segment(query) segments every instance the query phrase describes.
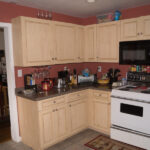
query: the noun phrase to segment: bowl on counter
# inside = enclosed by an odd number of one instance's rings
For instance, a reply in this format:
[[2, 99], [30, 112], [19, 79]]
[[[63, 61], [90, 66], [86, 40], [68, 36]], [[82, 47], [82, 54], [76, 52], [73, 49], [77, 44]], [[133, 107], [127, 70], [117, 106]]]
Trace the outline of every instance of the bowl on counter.
[[106, 85], [109, 84], [109, 79], [100, 79], [96, 82], [102, 85]]

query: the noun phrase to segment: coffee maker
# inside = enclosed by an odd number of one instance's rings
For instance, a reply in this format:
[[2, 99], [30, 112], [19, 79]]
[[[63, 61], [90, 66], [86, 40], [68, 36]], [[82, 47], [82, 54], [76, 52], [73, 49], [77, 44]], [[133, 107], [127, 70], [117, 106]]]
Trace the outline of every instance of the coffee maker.
[[59, 88], [64, 87], [66, 87], [68, 82], [68, 74], [69, 76], [68, 71], [59, 71], [58, 74], [58, 83], [57, 87]]

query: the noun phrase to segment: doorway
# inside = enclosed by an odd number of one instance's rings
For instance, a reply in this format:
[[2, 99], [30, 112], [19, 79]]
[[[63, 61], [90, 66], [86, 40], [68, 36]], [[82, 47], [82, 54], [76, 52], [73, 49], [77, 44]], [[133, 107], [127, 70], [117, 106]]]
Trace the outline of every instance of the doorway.
[[9, 107], [8, 92], [7, 79], [6, 64], [5, 49], [4, 32], [4, 28], [0, 28], [0, 143], [7, 141], [11, 139], [10, 122]]
[[10, 128], [10, 134], [11, 140], [16, 141], [14, 142], [19, 142], [21, 141], [21, 137], [19, 135], [19, 128], [18, 117], [17, 106], [17, 102], [15, 92], [16, 85], [15, 82], [14, 62], [13, 53], [12, 34], [12, 27], [11, 23], [4, 23], [0, 22], [0, 30], [1, 28], [4, 32], [4, 41], [5, 55], [6, 63], [7, 85], [8, 97], [8, 108], [9, 114], [7, 118], [6, 116], [6, 120], [8, 119], [9, 121], [9, 115], [10, 117], [10, 122], [8, 122], [8, 124]]

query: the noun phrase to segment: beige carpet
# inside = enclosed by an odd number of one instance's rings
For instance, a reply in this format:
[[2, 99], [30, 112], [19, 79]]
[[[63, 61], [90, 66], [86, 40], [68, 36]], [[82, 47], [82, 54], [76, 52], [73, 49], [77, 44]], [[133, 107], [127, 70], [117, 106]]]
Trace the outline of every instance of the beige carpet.
[[91, 141], [84, 145], [91, 148], [95, 150], [144, 150], [140, 148], [139, 148], [129, 145], [113, 140], [108, 137], [100, 135], [100, 136], [97, 137]]

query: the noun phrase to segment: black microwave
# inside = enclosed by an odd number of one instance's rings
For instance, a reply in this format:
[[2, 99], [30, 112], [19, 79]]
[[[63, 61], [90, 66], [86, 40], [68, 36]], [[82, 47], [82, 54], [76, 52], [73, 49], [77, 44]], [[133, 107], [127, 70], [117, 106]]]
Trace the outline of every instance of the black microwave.
[[141, 41], [136, 41], [120, 42], [119, 45], [119, 64], [123, 64], [136, 65], [150, 65], [150, 40], [143, 40]]

